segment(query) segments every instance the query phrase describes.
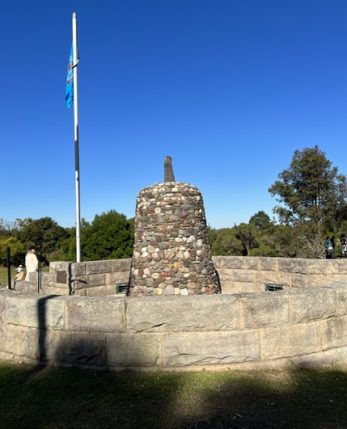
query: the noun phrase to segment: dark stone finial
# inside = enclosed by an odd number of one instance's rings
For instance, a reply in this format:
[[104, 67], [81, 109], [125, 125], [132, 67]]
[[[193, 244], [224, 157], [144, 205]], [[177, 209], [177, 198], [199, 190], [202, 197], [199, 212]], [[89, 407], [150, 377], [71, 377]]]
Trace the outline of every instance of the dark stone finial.
[[173, 171], [172, 163], [172, 159], [170, 156], [166, 156], [164, 162], [164, 182], [175, 182], [175, 179]]

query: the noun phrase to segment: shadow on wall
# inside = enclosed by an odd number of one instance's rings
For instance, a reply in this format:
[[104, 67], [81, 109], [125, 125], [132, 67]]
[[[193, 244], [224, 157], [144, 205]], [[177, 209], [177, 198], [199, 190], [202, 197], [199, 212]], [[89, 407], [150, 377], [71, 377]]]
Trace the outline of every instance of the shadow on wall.
[[[84, 428], [106, 427], [129, 428], [195, 428], [199, 429], [214, 428], [264, 428], [331, 429], [347, 427], [347, 373], [340, 371], [304, 369], [289, 371], [244, 371], [160, 373], [98, 372], [51, 368], [40, 371], [25, 367], [0, 365], [0, 427], [31, 428], [45, 427]], [[83, 333], [67, 333], [62, 338], [60, 330], [55, 338], [46, 328], [49, 323], [46, 310], [53, 296], [41, 297], [38, 303], [38, 315], [40, 324], [39, 347], [41, 368], [53, 360], [64, 365], [93, 366], [106, 369], [116, 365], [149, 365], [158, 355], [155, 343], [155, 335], [148, 334], [143, 343], [136, 343], [135, 336]]]
[[149, 334], [139, 336], [119, 333], [85, 332], [46, 329], [50, 322], [47, 318], [47, 309], [50, 300], [58, 296], [55, 295], [41, 297], [38, 302], [37, 312], [39, 325], [38, 348], [38, 366], [42, 368], [51, 363], [63, 366], [73, 366], [106, 369], [114, 366], [118, 369], [139, 366], [149, 367], [157, 365], [160, 357], [160, 346], [155, 336]]

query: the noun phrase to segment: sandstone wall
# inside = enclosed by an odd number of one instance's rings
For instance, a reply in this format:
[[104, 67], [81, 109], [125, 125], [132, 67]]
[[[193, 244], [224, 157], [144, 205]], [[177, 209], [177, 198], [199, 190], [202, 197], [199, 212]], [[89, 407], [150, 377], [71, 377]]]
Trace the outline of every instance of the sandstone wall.
[[117, 297], [33, 296], [0, 289], [0, 359], [5, 360], [121, 369], [131, 367], [165, 369], [243, 367], [278, 367], [288, 365], [334, 364], [347, 362], [347, 286], [336, 285], [332, 287], [323, 287], [308, 289], [290, 289], [280, 292], [201, 296], [180, 296], [135, 298]]
[[347, 259], [334, 259], [330, 260], [318, 259], [283, 258], [265, 257], [218, 256], [212, 259], [220, 277], [223, 294], [237, 293], [256, 292], [264, 291], [266, 283], [282, 284], [286, 288], [306, 288], [318, 287], [331, 284], [340, 281], [347, 281]]
[[[340, 281], [347, 281], [347, 259], [322, 260], [256, 257], [226, 256], [218, 256], [212, 258], [220, 279], [223, 294], [260, 292], [265, 290], [265, 283], [276, 283], [283, 284], [285, 289], [290, 288], [318, 287], [331, 284]], [[61, 295], [68, 295], [70, 290], [77, 295], [89, 296], [114, 295], [118, 283], [128, 283], [130, 273], [131, 259], [84, 262], [80, 263], [58, 262], [50, 263], [50, 273], [42, 273], [42, 292], [53, 293]], [[31, 273], [31, 285], [23, 284], [19, 291], [28, 292], [37, 292], [37, 274]]]
[[118, 285], [128, 283], [130, 273], [131, 259], [118, 259], [114, 260], [93, 261], [77, 263], [65, 262], [54, 262], [50, 263], [50, 272], [40, 272], [38, 279], [38, 273], [30, 273], [30, 284], [23, 282], [18, 283], [16, 290], [20, 292], [31, 293], [36, 293], [38, 281], [40, 284], [40, 292], [61, 295], [98, 296], [112, 295], [116, 294]]

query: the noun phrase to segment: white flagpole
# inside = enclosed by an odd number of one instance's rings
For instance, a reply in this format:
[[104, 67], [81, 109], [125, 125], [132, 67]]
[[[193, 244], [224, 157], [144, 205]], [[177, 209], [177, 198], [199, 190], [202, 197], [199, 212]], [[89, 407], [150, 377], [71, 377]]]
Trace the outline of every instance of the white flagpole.
[[77, 20], [76, 13], [73, 13], [72, 18], [73, 46], [73, 90], [74, 96], [73, 100], [74, 110], [74, 135], [75, 157], [75, 185], [76, 207], [76, 262], [81, 262], [80, 243], [80, 177], [79, 154], [79, 133], [78, 100], [78, 58], [77, 35]]

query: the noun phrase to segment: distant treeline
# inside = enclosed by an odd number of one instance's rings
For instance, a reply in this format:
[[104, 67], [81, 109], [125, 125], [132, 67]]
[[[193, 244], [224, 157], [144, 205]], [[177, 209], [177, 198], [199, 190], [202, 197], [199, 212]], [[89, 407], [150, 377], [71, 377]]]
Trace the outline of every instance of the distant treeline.
[[[332, 237], [337, 245], [335, 251], [339, 255], [339, 237], [343, 234], [347, 234], [347, 194], [346, 177], [338, 173], [338, 169], [327, 159], [325, 154], [317, 146], [294, 151], [290, 165], [278, 175], [278, 180], [271, 185], [269, 191], [276, 199], [279, 204], [273, 209], [274, 215], [273, 219], [262, 210], [253, 215], [248, 222], [221, 229], [209, 228], [209, 236], [213, 255], [242, 255], [316, 258], [324, 256], [324, 242], [327, 237]], [[23, 264], [27, 248], [34, 245], [43, 263], [55, 260], [75, 261], [75, 229], [61, 227], [50, 216], [37, 219], [18, 219], [11, 223], [0, 219], [0, 264], [6, 264], [6, 248], [10, 247], [13, 265]], [[112, 210], [95, 216], [92, 222], [82, 221], [81, 230], [81, 247], [82, 261], [119, 258], [128, 258], [132, 256], [134, 236], [134, 219], [127, 219], [125, 215]]]

